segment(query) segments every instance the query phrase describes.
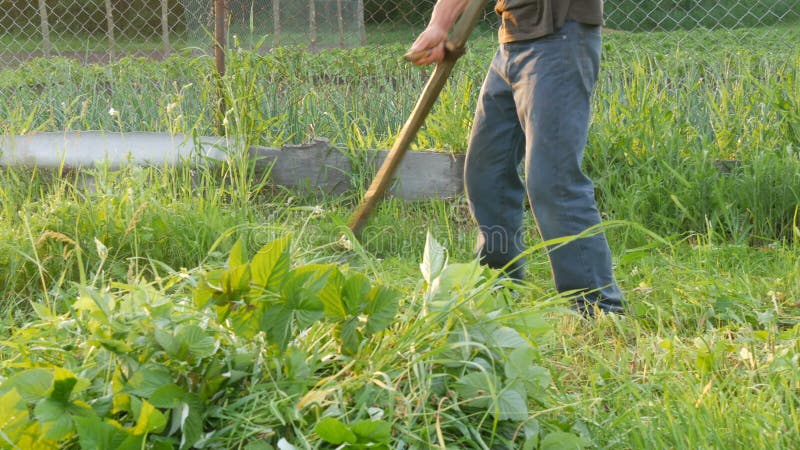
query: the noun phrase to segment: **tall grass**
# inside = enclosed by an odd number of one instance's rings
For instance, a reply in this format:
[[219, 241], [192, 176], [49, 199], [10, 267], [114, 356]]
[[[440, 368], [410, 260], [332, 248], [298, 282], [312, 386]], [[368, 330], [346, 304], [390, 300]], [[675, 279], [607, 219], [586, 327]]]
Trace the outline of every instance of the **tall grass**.
[[[606, 36], [603, 67], [594, 102], [595, 113], [585, 167], [596, 181], [601, 208], [608, 217], [636, 221], [664, 235], [714, 232], [735, 242], [758, 243], [777, 239], [792, 240], [797, 223], [800, 132], [800, 58], [795, 47], [785, 45], [798, 31], [789, 28], [779, 40], [767, 31], [742, 31], [755, 34], [758, 48], [743, 47], [731, 33], [693, 32], [699, 40], [687, 41], [679, 33], [641, 35], [615, 32]], [[354, 150], [389, 147], [413, 106], [430, 70], [413, 68], [398, 59], [404, 47], [389, 45], [349, 50], [329, 50], [314, 54], [299, 48], [280, 48], [263, 55], [241, 50], [231, 51], [225, 83], [230, 110], [227, 117], [243, 131], [244, 145], [274, 145], [304, 142], [318, 136], [329, 138], [333, 144]], [[203, 135], [215, 133], [219, 120], [216, 104], [217, 87], [210, 59], [175, 56], [161, 63], [129, 58], [110, 65], [85, 67], [65, 59], [39, 60], [0, 74], [0, 111], [2, 132], [15, 134], [59, 130], [162, 131]], [[418, 137], [416, 147], [464, 152], [478, 89], [494, 46], [489, 38], [477, 38], [464, 57]], [[112, 117], [108, 112], [112, 107], [121, 114]]]

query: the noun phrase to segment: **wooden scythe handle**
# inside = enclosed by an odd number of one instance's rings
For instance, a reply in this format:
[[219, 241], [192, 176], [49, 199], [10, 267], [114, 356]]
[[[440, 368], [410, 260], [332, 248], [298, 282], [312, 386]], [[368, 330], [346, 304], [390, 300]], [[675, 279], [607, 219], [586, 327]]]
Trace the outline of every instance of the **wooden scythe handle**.
[[464, 45], [482, 13], [484, 0], [470, 0], [453, 29], [450, 38], [446, 44], [447, 51], [445, 59], [436, 66], [413, 110], [399, 134], [393, 146], [376, 175], [355, 212], [351, 217], [349, 227], [353, 234], [358, 236], [362, 230], [373, 209], [385, 194], [388, 187], [397, 168], [444, 86], [457, 60], [464, 52]]

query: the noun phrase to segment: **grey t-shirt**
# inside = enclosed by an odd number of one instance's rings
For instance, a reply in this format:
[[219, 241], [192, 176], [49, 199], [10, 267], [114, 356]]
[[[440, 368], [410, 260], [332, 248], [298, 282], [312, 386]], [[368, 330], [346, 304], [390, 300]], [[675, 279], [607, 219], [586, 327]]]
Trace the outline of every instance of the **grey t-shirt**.
[[549, 34], [562, 27], [567, 20], [573, 20], [584, 24], [603, 25], [603, 0], [498, 0], [494, 9], [501, 19], [501, 26], [499, 32], [499, 42], [504, 43], [538, 38]]

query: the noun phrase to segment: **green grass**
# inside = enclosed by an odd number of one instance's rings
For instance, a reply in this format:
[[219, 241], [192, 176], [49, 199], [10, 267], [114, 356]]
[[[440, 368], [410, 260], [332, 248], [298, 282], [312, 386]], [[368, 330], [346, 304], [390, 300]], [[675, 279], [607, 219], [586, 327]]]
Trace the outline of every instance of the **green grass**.
[[[609, 215], [637, 222], [662, 234], [715, 233], [739, 243], [756, 244], [773, 240], [793, 240], [797, 221], [800, 133], [798, 113], [800, 109], [800, 54], [785, 42], [797, 37], [797, 27], [782, 30], [656, 34], [608, 33], [604, 42], [604, 63], [594, 102], [595, 113], [587, 155], [587, 170], [596, 181], [601, 209]], [[248, 144], [278, 146], [288, 143], [301, 143], [322, 135], [335, 145], [354, 151], [390, 147], [417, 99], [427, 77], [426, 69], [413, 68], [398, 59], [406, 46], [392, 44], [349, 50], [328, 50], [313, 54], [301, 48], [281, 48], [262, 55], [245, 51], [231, 51], [225, 83], [231, 127], [247, 130]], [[67, 59], [38, 60], [0, 74], [0, 111], [6, 119], [0, 126], [3, 132], [14, 134], [59, 130], [161, 131], [205, 135], [218, 132], [217, 86], [211, 59], [176, 55], [159, 64], [131, 57], [110, 65], [83, 66]], [[487, 36], [475, 39], [420, 133], [414, 148], [463, 152], [484, 68], [493, 51], [493, 41]], [[746, 39], [760, 42], [755, 50], [738, 43]], [[735, 164], [729, 175], [718, 169], [719, 164]], [[111, 107], [120, 112], [119, 118], [107, 114]]]
[[[155, 448], [179, 448], [181, 436], [193, 439], [205, 432], [208, 448], [276, 448], [281, 438], [300, 448], [336, 448], [322, 439], [368, 426], [390, 426], [392, 448], [540, 448], [571, 442], [589, 448], [796, 448], [800, 442], [799, 386], [800, 279], [798, 77], [800, 54], [765, 37], [754, 50], [709, 33], [719, 47], [702, 53], [681, 35], [667, 52], [657, 48], [668, 35], [608, 34], [586, 164], [596, 183], [621, 286], [629, 301], [629, 315], [583, 320], [565, 310], [568, 300], [554, 294], [549, 265], [529, 217], [529, 284], [504, 290], [493, 274], [470, 267], [475, 231], [463, 198], [412, 203], [392, 199], [382, 202], [359, 242], [347, 234], [345, 224], [361, 193], [357, 188], [339, 197], [286, 191], [254, 178], [251, 162], [234, 153], [248, 144], [278, 145], [324, 135], [349, 150], [389, 146], [426, 77], [397, 60], [401, 45], [311, 54], [288, 48], [265, 55], [234, 52], [224, 85], [229, 107], [228, 128], [236, 139], [230, 161], [205, 167], [94, 169], [86, 173], [49, 173], [19, 169], [0, 170], [0, 406], [0, 448], [11, 447], [2, 436], [16, 436], [15, 420], [22, 420], [34, 436], [62, 437], [60, 448], [84, 447], [102, 432]], [[38, 61], [0, 73], [0, 109], [4, 133], [68, 129], [145, 130], [212, 134], [216, 129], [215, 84], [209, 59], [176, 56], [160, 64], [130, 58], [112, 65], [84, 67], [67, 60]], [[489, 38], [476, 40], [418, 141], [418, 146], [462, 151], [476, 92], [493, 45]], [[291, 283], [259, 291], [238, 282], [266, 269], [264, 260], [248, 262], [258, 248], [291, 235]], [[375, 309], [353, 310], [381, 286], [394, 290], [397, 309], [382, 330], [366, 328]], [[334, 315], [337, 298], [316, 281], [334, 267], [359, 295]], [[292, 303], [291, 320], [247, 321], [247, 314], [274, 306], [278, 300]], [[293, 325], [291, 342], [276, 331], [275, 322]], [[716, 168], [719, 159], [739, 161], [728, 174]], [[167, 386], [159, 392], [140, 383], [150, 376]], [[428, 231], [447, 251], [425, 245]], [[118, 121], [107, 114], [111, 106], [122, 112]], [[371, 443], [387, 443], [376, 431]], [[209, 285], [215, 306], [206, 305]], [[322, 297], [328, 309], [314, 309]], [[446, 253], [450, 267], [438, 266]]]
[[[362, 273], [401, 292], [401, 311], [391, 332], [375, 343], [390, 353], [323, 381], [321, 377], [338, 366], [318, 365], [319, 389], [333, 389], [321, 402], [322, 409], [336, 407], [350, 423], [364, 419], [366, 406], [382, 408], [398, 439], [417, 441], [418, 449], [437, 444], [437, 426], [448, 444], [471, 449], [475, 440], [463, 435], [458, 423], [473, 427], [487, 442], [492, 438], [475, 411], [430, 401], [438, 395], [424, 369], [435, 374], [439, 352], [436, 328], [419, 328], [424, 283], [418, 269], [427, 228], [447, 247], [451, 262], [469, 261], [475, 231], [463, 214], [462, 201], [439, 201], [410, 204], [392, 200], [381, 204], [359, 248], [347, 251], [340, 238], [354, 198], [336, 199], [261, 192], [246, 209], [228, 203], [225, 185], [213, 182], [219, 175], [203, 174], [194, 189], [185, 172], [148, 169], [98, 175], [96, 192], [79, 192], [71, 182], [4, 178], [2, 188], [28, 198], [18, 214], [4, 214], [3, 252], [23, 265], [3, 267], [13, 275], [4, 281], [4, 320], [8, 326], [0, 352], [8, 363], [21, 361], [8, 342], [55, 339], [35, 334], [43, 313], [31, 315], [38, 304], [59, 315], [68, 314], [81, 286], [107, 287], [122, 300], [127, 289], [154, 289], [177, 303], [204, 272], [223, 264], [234, 239], [243, 238], [251, 249], [291, 233], [297, 262], [331, 263]], [[529, 409], [544, 434], [560, 431], [580, 435], [588, 445], [606, 448], [686, 448], [707, 447], [788, 448], [798, 445], [797, 370], [800, 259], [796, 247], [781, 245], [765, 248], [740, 247], [703, 234], [692, 240], [677, 240], [643, 249], [628, 248], [622, 240], [612, 239], [618, 264], [616, 271], [632, 308], [625, 318], [602, 317], [591, 322], [566, 313], [541, 310], [553, 293], [545, 252], [538, 250], [530, 260], [531, 286], [521, 290], [513, 310], [535, 312], [546, 320], [545, 327], [528, 337], [536, 350], [536, 364], [549, 370], [554, 382]], [[270, 443], [283, 436], [300, 447], [319, 445], [312, 416], [293, 417], [290, 409], [308, 390], [275, 392], [271, 383], [258, 383], [235, 394], [206, 417], [207, 424], [225, 423], [213, 440], [223, 448], [251, 443], [268, 428], [277, 433], [263, 436]], [[399, 390], [388, 398], [368, 380], [377, 378]], [[264, 368], [252, 376], [278, 377], [277, 368]], [[302, 347], [311, 365], [314, 353], [335, 351]], [[327, 342], [325, 329], [315, 329], [321, 342]], [[415, 354], [429, 342], [431, 353]], [[78, 373], [80, 359], [68, 367]]]

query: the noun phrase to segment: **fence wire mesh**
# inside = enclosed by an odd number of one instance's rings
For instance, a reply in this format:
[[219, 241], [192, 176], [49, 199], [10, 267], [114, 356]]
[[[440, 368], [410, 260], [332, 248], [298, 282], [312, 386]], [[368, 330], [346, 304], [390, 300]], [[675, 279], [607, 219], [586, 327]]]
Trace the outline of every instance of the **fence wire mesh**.
[[[211, 52], [213, 45], [213, 0], [0, 0], [0, 57], [8, 66], [38, 57], [63, 56], [87, 62], [102, 62], [129, 55], [162, 58], [176, 51]], [[227, 0], [229, 45], [267, 50], [275, 46], [305, 45], [312, 49], [339, 47], [352, 47], [390, 42], [409, 42], [426, 24], [435, 0]], [[736, 39], [747, 39], [747, 29], [770, 27], [779, 33], [782, 27], [800, 25], [800, 0], [622, 0], [605, 3], [606, 28], [640, 33], [686, 31], [686, 39], [693, 39], [692, 30], [716, 29], [737, 30]], [[492, 11], [493, 2], [487, 1], [486, 14], [478, 32], [494, 33], [498, 21]]]

